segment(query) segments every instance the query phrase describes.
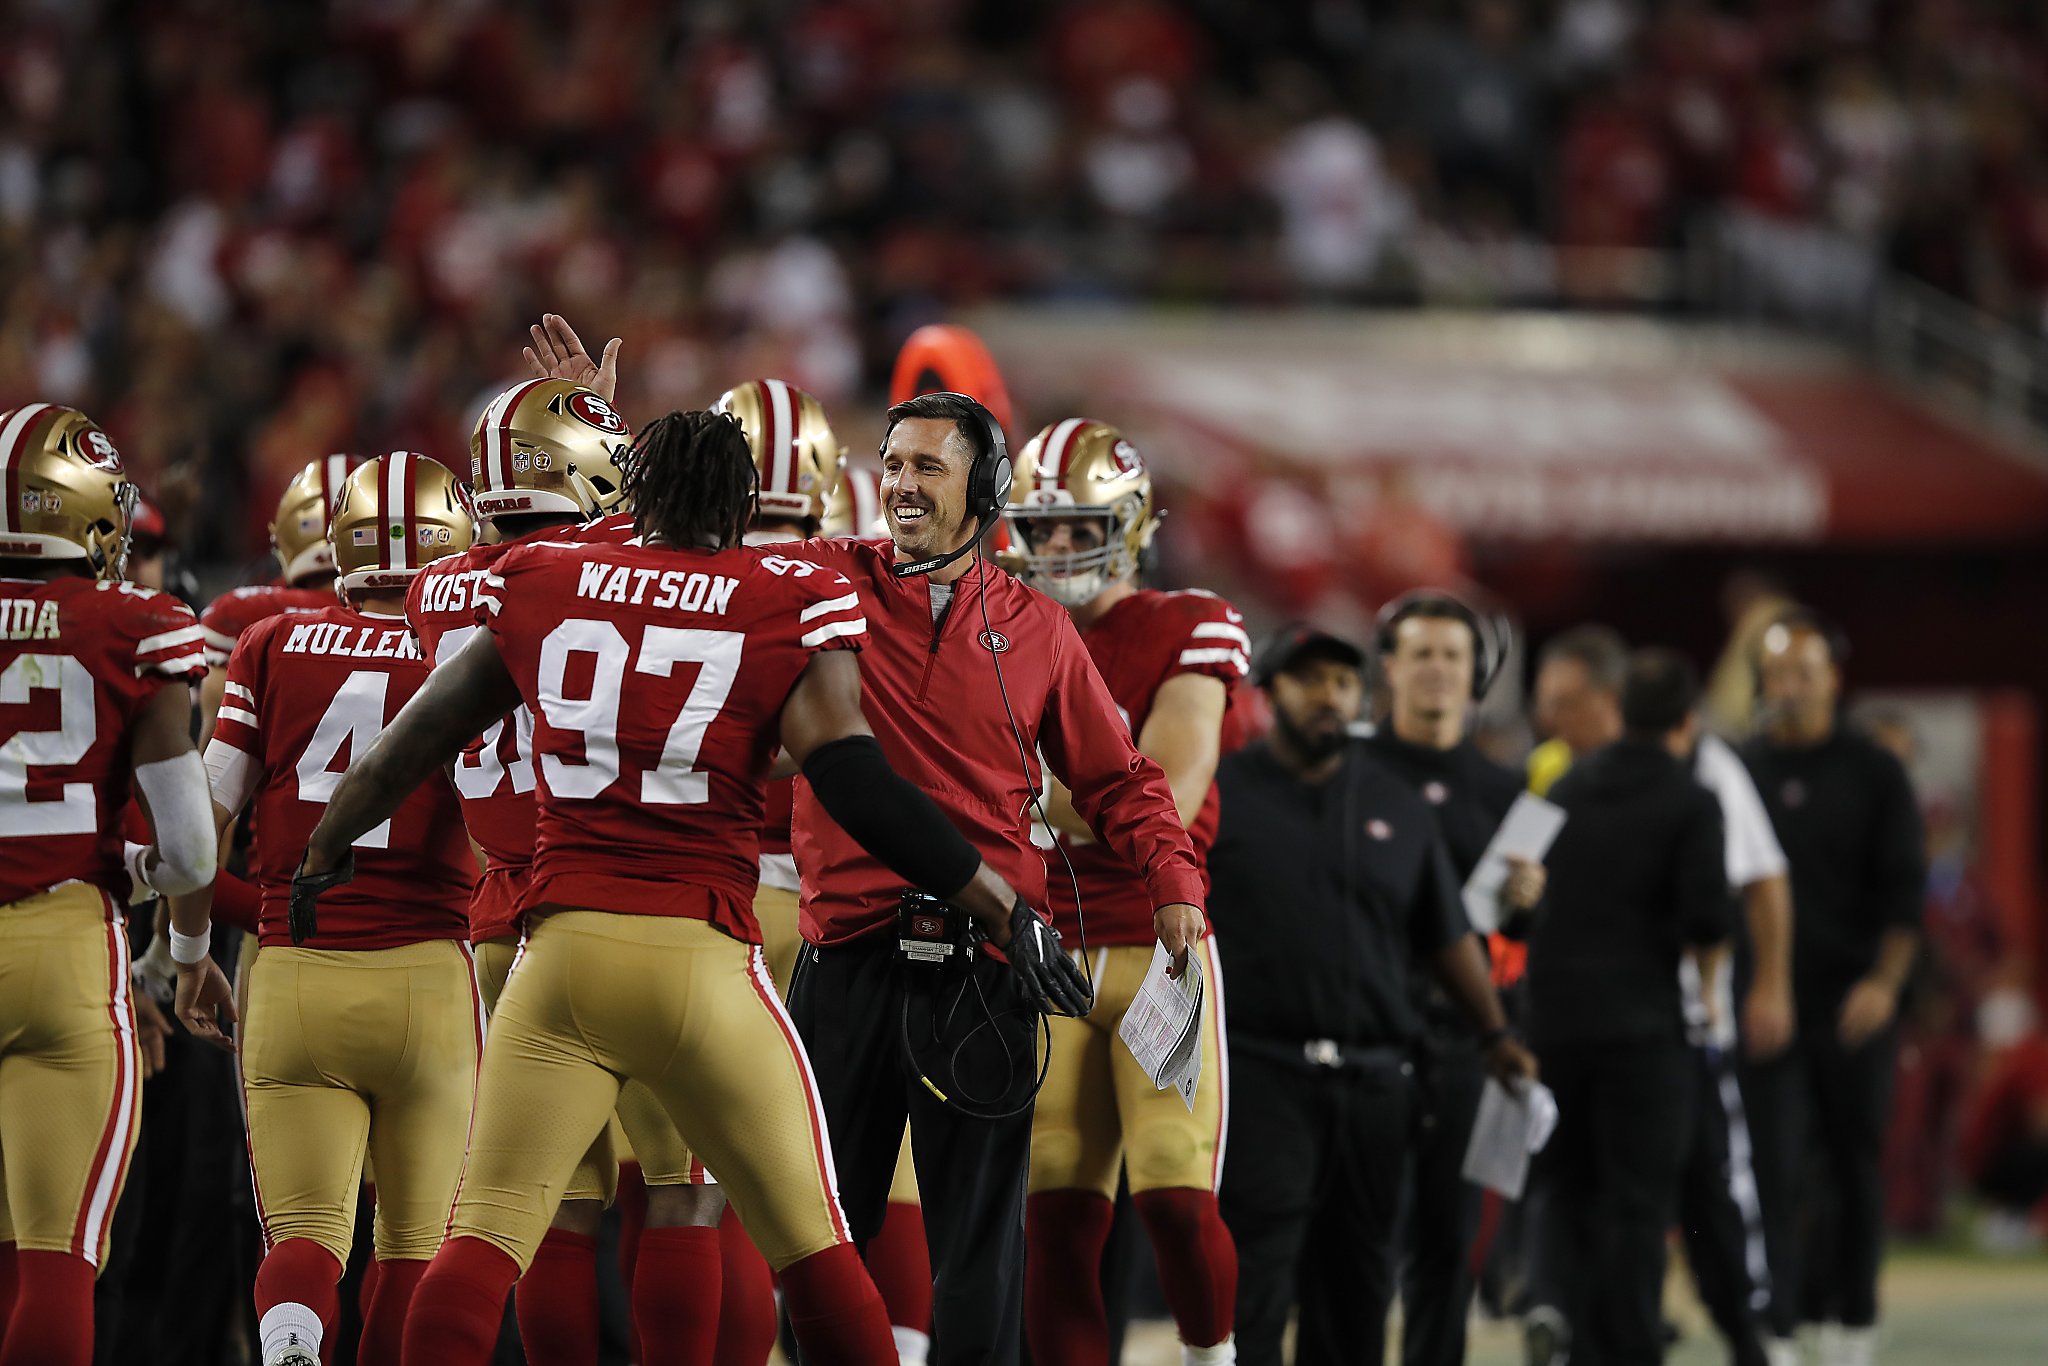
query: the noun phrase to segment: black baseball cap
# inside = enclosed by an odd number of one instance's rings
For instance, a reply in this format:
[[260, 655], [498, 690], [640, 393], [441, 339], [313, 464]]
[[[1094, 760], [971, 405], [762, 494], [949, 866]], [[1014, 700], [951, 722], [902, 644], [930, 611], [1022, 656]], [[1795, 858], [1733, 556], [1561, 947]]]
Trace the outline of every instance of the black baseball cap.
[[1348, 640], [1303, 622], [1294, 622], [1280, 628], [1261, 643], [1254, 657], [1251, 673], [1252, 682], [1259, 687], [1266, 687], [1275, 675], [1289, 670], [1311, 658], [1327, 659], [1362, 670], [1367, 658], [1360, 648]]

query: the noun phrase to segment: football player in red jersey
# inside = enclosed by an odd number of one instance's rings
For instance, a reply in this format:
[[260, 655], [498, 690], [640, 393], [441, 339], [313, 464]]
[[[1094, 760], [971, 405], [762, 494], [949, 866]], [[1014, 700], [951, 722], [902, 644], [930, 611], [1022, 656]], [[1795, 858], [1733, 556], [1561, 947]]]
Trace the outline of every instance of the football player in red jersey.
[[[608, 1185], [615, 1153], [620, 1213], [620, 1263], [632, 1311], [633, 1355], [647, 1366], [761, 1366], [772, 1348], [775, 1333], [772, 1276], [735, 1215], [731, 1214], [713, 1176], [682, 1141], [661, 1105], [645, 1086], [630, 1082], [622, 1088], [617, 1121], [573, 1178], [550, 1232], [518, 1286], [523, 1342], [531, 1356], [537, 1344], [550, 1362], [583, 1363], [596, 1351], [596, 1286], [584, 1263], [595, 1259], [595, 1217], [577, 1213], [577, 1197], [593, 1193], [601, 1169]], [[525, 354], [537, 377], [588, 384], [606, 400], [614, 392], [619, 341], [615, 337], [594, 361], [566, 319], [550, 313], [531, 330], [533, 343]], [[555, 539], [617, 543], [635, 536], [631, 512], [611, 511], [621, 500], [600, 498], [594, 521], [554, 531]], [[822, 471], [808, 464], [787, 476], [791, 490]], [[719, 1259], [711, 1264], [707, 1247], [717, 1238]], [[533, 825], [529, 814], [525, 826], [529, 860]]]
[[230, 659], [220, 712], [205, 755], [218, 830], [250, 806], [256, 830], [251, 865], [262, 895], [259, 960], [250, 970], [241, 1056], [252, 1173], [267, 1250], [254, 1287], [264, 1366], [313, 1366], [337, 1311], [336, 1285], [350, 1252], [364, 1156], [376, 1166], [375, 1277], [359, 1356], [364, 1363], [395, 1363], [407, 1303], [442, 1235], [463, 1162], [483, 1026], [465, 915], [477, 873], [453, 790], [438, 778], [356, 842], [357, 879], [331, 901], [316, 934], [289, 919], [287, 893], [300, 849], [342, 774], [429, 675], [401, 614], [406, 588], [427, 562], [468, 549], [474, 526], [455, 476], [427, 457], [397, 451], [354, 470], [337, 497], [328, 531], [344, 605], [270, 617], [244, 633]]
[[[111, 441], [84, 413], [34, 402], [0, 416], [0, 1363], [10, 1366], [85, 1366], [93, 1357], [93, 1281], [104, 1256], [140, 1113], [140, 1070], [120, 913], [133, 879], [166, 893], [190, 892], [210, 881], [215, 863], [213, 831], [205, 824], [205, 777], [190, 739], [191, 685], [204, 675], [199, 623], [178, 599], [119, 581], [134, 494]], [[195, 1010], [229, 1001], [227, 983], [207, 956], [204, 919], [179, 919], [174, 955], [189, 966]], [[118, 826], [133, 782], [150, 815], [154, 843], [124, 848]]]
[[327, 537], [328, 519], [348, 473], [360, 463], [358, 456], [332, 454], [310, 461], [287, 486], [270, 525], [271, 543], [281, 569], [277, 580], [233, 589], [212, 600], [201, 614], [208, 673], [201, 692], [202, 746], [210, 735], [221, 700], [228, 660], [243, 631], [278, 613], [319, 611], [335, 606], [333, 553]]
[[[522, 1346], [537, 1366], [580, 1366], [597, 1361], [600, 1329], [595, 1250], [602, 1209], [613, 1193], [621, 1155], [634, 1159], [647, 1187], [645, 1223], [622, 1234], [633, 1323], [648, 1366], [676, 1366], [718, 1360], [711, 1343], [737, 1335], [720, 1312], [725, 1277], [703, 1274], [702, 1246], [718, 1239], [724, 1200], [650, 1091], [634, 1082], [623, 1089], [618, 1117], [580, 1162], [516, 1296]], [[516, 546], [573, 532], [584, 520], [614, 512], [623, 501], [623, 469], [631, 437], [627, 424], [596, 390], [557, 378], [537, 378], [511, 387], [485, 408], [472, 435], [473, 502], [496, 541], [435, 563], [414, 580], [406, 612], [430, 666], [453, 657], [478, 630], [475, 603], [490, 568]], [[471, 933], [486, 1001], [495, 1009], [518, 949], [523, 898], [534, 854], [537, 775], [532, 747], [533, 715], [523, 705], [467, 746], [452, 770], [470, 834], [488, 860], [471, 906]], [[759, 1283], [751, 1322], [758, 1351], [729, 1359], [760, 1366], [773, 1340], [773, 1305], [764, 1265], [735, 1229], [743, 1269], [735, 1284]], [[566, 332], [568, 324], [550, 316], [537, 346]], [[590, 378], [611, 388], [612, 373], [598, 368]]]
[[[1030, 838], [1029, 815], [1040, 780], [1034, 751], [1075, 791], [1074, 803], [1114, 852], [1140, 870], [1178, 973], [1201, 931], [1202, 875], [1162, 770], [1138, 750], [1065, 610], [974, 554], [1007, 505], [1010, 465], [993, 416], [966, 395], [934, 393], [893, 406], [883, 452], [883, 493], [892, 542], [810, 541], [796, 553], [844, 572], [867, 602], [874, 643], [862, 663], [867, 714], [892, 764], [927, 790], [1027, 897], [1044, 896], [1047, 868]], [[991, 1008], [974, 1046], [940, 1058], [906, 1045], [905, 1012], [916, 1003], [893, 954], [901, 884], [800, 791], [794, 848], [803, 880], [805, 948], [791, 1006], [818, 1068], [856, 1237], [871, 1238], [880, 1224], [905, 1118], [909, 1120], [935, 1277], [935, 1360], [1013, 1362], [1021, 1332], [1024, 1254], [1022, 1230], [1030, 1125], [1036, 1021]], [[959, 1070], [951, 1086], [932, 1070]]]
[[904, 878], [960, 902], [1008, 953], [1025, 993], [1064, 995], [1068, 970], [1042, 923], [917, 789], [893, 774], [861, 713], [858, 650], [867, 638], [861, 598], [837, 573], [740, 543], [754, 510], [757, 475], [741, 428], [728, 414], [670, 414], [641, 432], [626, 478], [640, 535], [632, 543], [536, 544], [514, 548], [495, 564], [479, 619], [491, 629], [438, 669], [425, 691], [341, 784], [309, 846], [296, 896], [306, 905], [344, 877], [347, 843], [387, 815], [478, 731], [524, 702], [535, 711], [534, 747], [542, 775], [537, 846], [526, 901], [528, 939], [489, 1036], [472, 1154], [450, 1230], [408, 1323], [406, 1360], [414, 1366], [478, 1366], [489, 1356], [505, 1291], [528, 1263], [576, 1161], [617, 1102], [622, 1077], [646, 1082], [711, 1167], [780, 1276], [793, 1326], [808, 1362], [891, 1366], [895, 1355], [879, 1300], [854, 1251], [833, 1185], [830, 1148], [805, 1054], [767, 976], [752, 911], [766, 778], [778, 741], [799, 762], [819, 801]]
[[[1237, 1256], [1215, 1199], [1228, 1109], [1221, 974], [1213, 938], [1199, 939], [1205, 977], [1203, 1049], [1209, 1064], [1190, 1109], [1174, 1089], [1156, 1089], [1117, 1035], [1148, 967], [1155, 942], [1174, 934], [1200, 936], [1200, 925], [1160, 924], [1143, 880], [1080, 821], [1063, 789], [1056, 788], [1046, 813], [1063, 848], [1047, 856], [1049, 902], [1066, 943], [1083, 943], [1074, 897], [1075, 882], [1086, 914], [1085, 941], [1095, 956], [1096, 1008], [1083, 1020], [1055, 1020], [1052, 1059], [1034, 1119], [1027, 1219], [1026, 1332], [1035, 1359], [1092, 1366], [1108, 1362], [1109, 1335], [1099, 1273], [1121, 1171], [1155, 1249], [1161, 1283], [1190, 1363], [1230, 1362]], [[1011, 495], [1012, 540], [1022, 580], [1065, 606], [1143, 753], [1159, 762], [1198, 853], [1205, 853], [1216, 826], [1215, 765], [1241, 739], [1242, 723], [1230, 704], [1248, 670], [1249, 642], [1241, 616], [1224, 600], [1202, 592], [1166, 592], [1138, 587], [1140, 561], [1158, 526], [1150, 476], [1138, 451], [1113, 425], [1070, 417], [1043, 428], [1022, 453]]]

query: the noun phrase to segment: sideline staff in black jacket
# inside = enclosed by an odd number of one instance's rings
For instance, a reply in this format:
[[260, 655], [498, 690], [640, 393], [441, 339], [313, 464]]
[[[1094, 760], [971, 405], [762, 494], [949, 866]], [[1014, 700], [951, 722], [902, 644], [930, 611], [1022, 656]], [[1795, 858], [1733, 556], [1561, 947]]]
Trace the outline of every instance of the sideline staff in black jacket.
[[1541, 1363], [1568, 1349], [1572, 1362], [1619, 1366], [1662, 1361], [1661, 1291], [1665, 1264], [1665, 1233], [1674, 1216], [1693, 1099], [1678, 973], [1680, 953], [1720, 943], [1732, 930], [1721, 810], [1683, 762], [1695, 739], [1696, 674], [1683, 658], [1666, 650], [1644, 650], [1632, 657], [1622, 699], [1624, 738], [1580, 760], [1550, 791], [1568, 818], [1547, 859], [1549, 891], [1531, 936], [1528, 972], [1532, 1040], [1558, 1102], [1559, 1127], [1535, 1168], [1536, 1308], [1529, 1317], [1530, 1361]]
[[[1837, 717], [1841, 642], [1812, 614], [1793, 611], [1765, 631], [1759, 663], [1763, 731], [1741, 750], [1789, 859], [1794, 901], [1793, 979], [1796, 1029], [1791, 1048], [1774, 1058], [1752, 1064], [1745, 1077], [1772, 1284], [1771, 1329], [1788, 1337], [1802, 1317], [1841, 1324], [1840, 1360], [1871, 1361], [1884, 1230], [1881, 1161], [1894, 1072], [1898, 997], [1916, 955], [1925, 887], [1924, 837], [1914, 790], [1900, 761]], [[1833, 1205], [1832, 1256], [1809, 1267], [1799, 1243], [1812, 1226], [1801, 1216], [1815, 1192], [1802, 1189], [1810, 1132], [1825, 1155], [1826, 1182], [1818, 1206]]]

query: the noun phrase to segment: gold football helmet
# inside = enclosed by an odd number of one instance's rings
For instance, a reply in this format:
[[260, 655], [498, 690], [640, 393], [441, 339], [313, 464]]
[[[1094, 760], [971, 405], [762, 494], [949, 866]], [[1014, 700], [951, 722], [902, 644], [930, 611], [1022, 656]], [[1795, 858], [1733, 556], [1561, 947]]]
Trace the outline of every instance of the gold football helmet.
[[866, 467], [849, 467], [844, 470], [829, 502], [819, 528], [819, 535], [835, 538], [871, 538], [888, 535], [881, 508], [878, 473]]
[[71, 407], [33, 402], [0, 415], [0, 481], [4, 481], [4, 497], [0, 497], [0, 559], [84, 559], [100, 581], [120, 578], [137, 494], [109, 437], [88, 416]]
[[333, 552], [327, 538], [328, 519], [349, 471], [361, 462], [357, 456], [335, 453], [309, 462], [292, 481], [281, 498], [270, 528], [271, 542], [287, 583], [325, 580], [334, 570]]
[[619, 510], [633, 434], [625, 420], [593, 390], [559, 379], [536, 379], [517, 384], [494, 399], [479, 418], [471, 436], [471, 471], [476, 513], [482, 519], [527, 513], [566, 514], [587, 518]]
[[[1113, 426], [1087, 418], [1069, 418], [1043, 428], [1026, 447], [1016, 465], [1008, 513], [1014, 540], [1009, 557], [1028, 584], [1069, 607], [1087, 602], [1108, 585], [1137, 573], [1141, 553], [1150, 545], [1161, 518], [1154, 512], [1152, 481], [1138, 450]], [[1102, 545], [1068, 554], [1037, 553], [1055, 519], [1104, 519]]]
[[431, 561], [469, 549], [475, 538], [475, 524], [467, 498], [456, 476], [439, 462], [414, 452], [396, 451], [361, 465], [345, 480], [327, 528], [341, 592], [403, 587]]
[[823, 522], [846, 458], [846, 449], [834, 435], [822, 405], [814, 396], [780, 379], [749, 380], [719, 396], [712, 411], [731, 414], [740, 421], [760, 475], [759, 518], [801, 521], [809, 533]]

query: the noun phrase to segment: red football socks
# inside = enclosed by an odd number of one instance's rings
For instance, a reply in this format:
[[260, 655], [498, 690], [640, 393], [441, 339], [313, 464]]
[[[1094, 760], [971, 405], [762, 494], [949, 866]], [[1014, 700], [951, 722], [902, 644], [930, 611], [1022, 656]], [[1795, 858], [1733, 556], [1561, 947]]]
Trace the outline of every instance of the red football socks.
[[1221, 1218], [1217, 1198], [1205, 1188], [1165, 1188], [1136, 1193], [1134, 1203], [1145, 1224], [1154, 1249], [1162, 1290], [1185, 1345], [1204, 1348], [1222, 1342], [1233, 1330], [1238, 1267], [1234, 1243]]
[[519, 1275], [517, 1264], [501, 1250], [477, 1237], [457, 1237], [444, 1242], [412, 1296], [412, 1307], [404, 1329], [404, 1366], [487, 1366], [496, 1348], [505, 1301]]
[[1038, 1193], [1028, 1197], [1026, 1215], [1027, 1252], [1024, 1301], [1025, 1336], [1033, 1361], [1057, 1362], [1064, 1366], [1108, 1366], [1108, 1325], [1099, 1272], [1115, 1212], [1110, 1200], [1092, 1191], [1066, 1189]]
[[10, 1242], [0, 1242], [0, 1348], [4, 1348], [8, 1336], [9, 1324], [16, 1298], [17, 1272], [17, 1244]]
[[94, 1334], [93, 1303], [94, 1268], [78, 1255], [48, 1251], [14, 1250], [10, 1259], [13, 1267], [13, 1311], [0, 1330], [0, 1366], [91, 1366]]
[[515, 1292], [515, 1305], [521, 1341], [530, 1366], [595, 1366], [599, 1357], [600, 1316], [596, 1270], [596, 1238], [552, 1227], [545, 1235], [525, 1276], [520, 1279]]
[[426, 1260], [410, 1259], [386, 1261], [372, 1259], [375, 1275], [357, 1358], [358, 1366], [399, 1366], [406, 1318], [415, 1292], [429, 1265]]
[[641, 1350], [640, 1366], [712, 1366], [715, 1356], [722, 1285], [720, 1236], [717, 1227], [685, 1227], [648, 1228], [641, 1235], [631, 1299], [632, 1316]]
[[932, 1316], [932, 1275], [920, 1204], [890, 1201], [880, 1231], [866, 1245], [864, 1259], [893, 1324], [929, 1335]]
[[764, 1366], [777, 1338], [777, 1324], [772, 1277], [765, 1259], [753, 1244], [734, 1209], [726, 1207], [719, 1229], [721, 1249], [721, 1291], [714, 1366]]
[[899, 1360], [882, 1301], [852, 1245], [842, 1243], [783, 1267], [780, 1279], [791, 1324], [807, 1366], [896, 1366]]
[[309, 1239], [290, 1237], [273, 1245], [258, 1269], [254, 1286], [254, 1301], [259, 1319], [280, 1304], [294, 1303], [303, 1305], [317, 1316], [326, 1335], [331, 1335], [340, 1311], [338, 1283], [344, 1269], [329, 1250]]

